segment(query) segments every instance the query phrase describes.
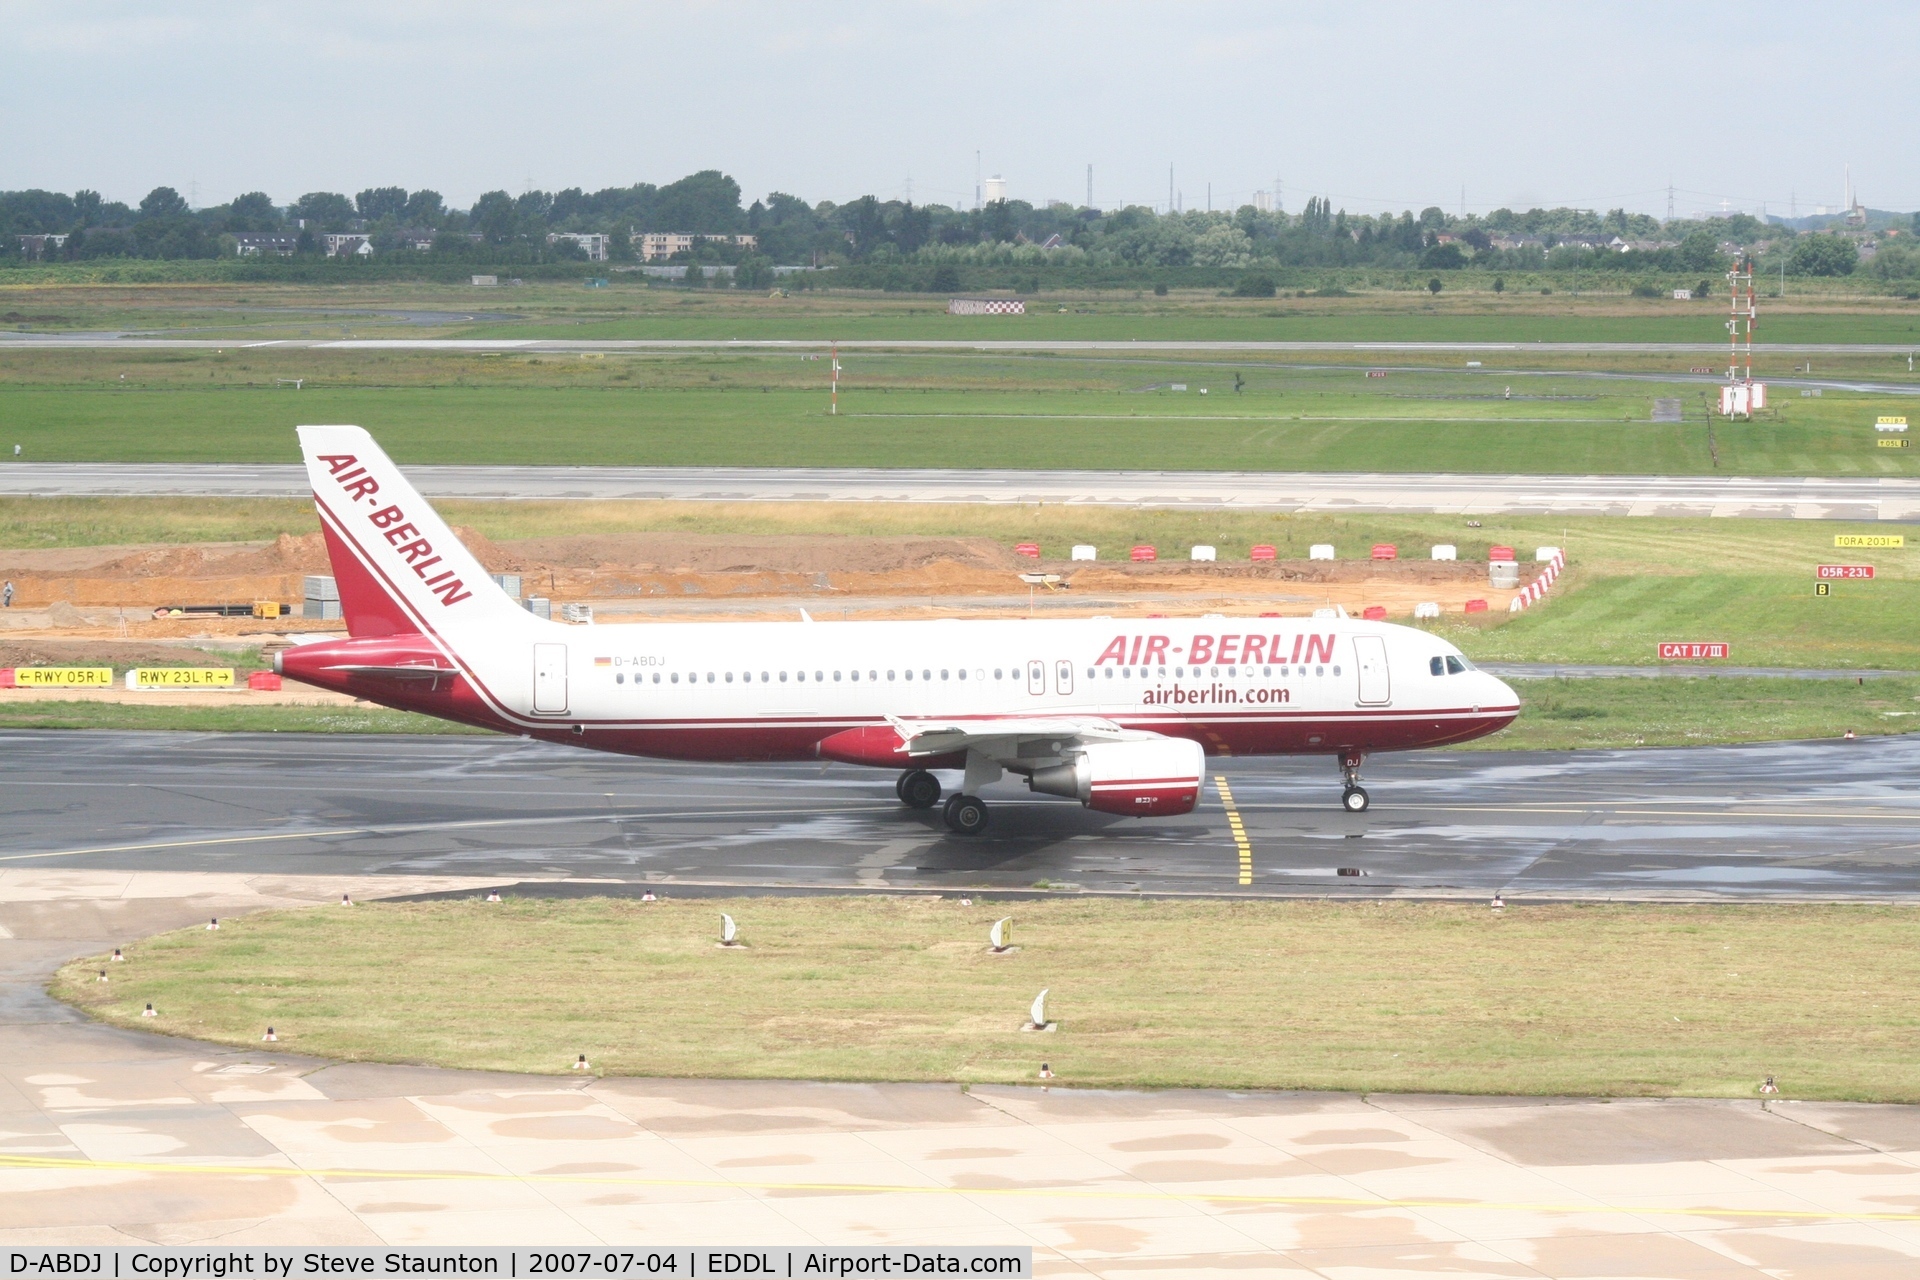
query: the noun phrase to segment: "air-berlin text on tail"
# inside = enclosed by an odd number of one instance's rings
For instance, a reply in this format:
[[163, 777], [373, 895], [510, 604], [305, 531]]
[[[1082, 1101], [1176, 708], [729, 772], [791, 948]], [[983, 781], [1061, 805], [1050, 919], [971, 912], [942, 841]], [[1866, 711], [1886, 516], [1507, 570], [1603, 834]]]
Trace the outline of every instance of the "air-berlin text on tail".
[[1171, 637], [1164, 635], [1116, 636], [1096, 660], [1095, 666], [1111, 663], [1118, 665], [1163, 665], [1171, 661], [1190, 665], [1331, 662], [1334, 657], [1335, 634], [1294, 634], [1289, 649], [1285, 635], [1253, 635], [1231, 634], [1193, 636], [1184, 657], [1168, 658], [1169, 652], [1180, 656], [1183, 647], [1170, 645]]
[[444, 569], [430, 577], [428, 572], [442, 563], [442, 558], [396, 505], [380, 506], [378, 496], [380, 485], [358, 462], [355, 454], [319, 455], [350, 502], [363, 500], [375, 509], [368, 513], [368, 520], [400, 555], [445, 606], [471, 598], [462, 581], [453, 571]]

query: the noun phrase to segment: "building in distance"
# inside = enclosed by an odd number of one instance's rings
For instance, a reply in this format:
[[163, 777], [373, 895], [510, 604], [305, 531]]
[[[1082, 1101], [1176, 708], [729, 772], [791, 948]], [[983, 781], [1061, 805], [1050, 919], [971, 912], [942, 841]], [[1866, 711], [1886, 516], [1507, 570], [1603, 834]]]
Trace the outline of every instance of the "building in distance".
[[371, 256], [374, 251], [367, 235], [359, 233], [327, 233], [321, 237], [327, 257], [346, 256]]
[[17, 237], [24, 256], [36, 259], [45, 257], [50, 253], [63, 247], [69, 237], [67, 234], [48, 233], [50, 234], [24, 234]]
[[243, 232], [234, 234], [236, 256], [253, 256], [260, 255], [291, 256], [297, 250], [297, 236], [289, 233], [266, 233]]
[[590, 261], [599, 262], [607, 261], [610, 236], [600, 233], [549, 232], [546, 238], [549, 245], [564, 242], [570, 242], [580, 247]]
[[630, 235], [630, 242], [638, 247], [642, 261], [649, 262], [669, 258], [678, 253], [690, 253], [698, 243], [728, 244], [750, 250], [757, 249], [757, 236], [746, 234], [690, 234], [649, 232]]

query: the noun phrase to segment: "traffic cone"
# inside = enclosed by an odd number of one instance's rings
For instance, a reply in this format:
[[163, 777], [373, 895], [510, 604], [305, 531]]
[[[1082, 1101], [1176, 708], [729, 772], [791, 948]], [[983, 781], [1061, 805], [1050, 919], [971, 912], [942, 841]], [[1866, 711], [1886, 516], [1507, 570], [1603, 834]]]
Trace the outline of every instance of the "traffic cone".
[[147, 1002], [141, 1016], [150, 1018], [158, 1016], [151, 1002]]
[[262, 1042], [277, 1042], [278, 1038], [274, 1028], [270, 1025], [262, 1037]]

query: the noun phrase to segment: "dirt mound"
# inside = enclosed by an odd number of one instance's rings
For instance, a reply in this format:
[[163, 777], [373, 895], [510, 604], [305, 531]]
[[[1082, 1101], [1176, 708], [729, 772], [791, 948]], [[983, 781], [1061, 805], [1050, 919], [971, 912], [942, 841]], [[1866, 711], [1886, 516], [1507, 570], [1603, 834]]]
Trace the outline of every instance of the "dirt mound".
[[32, 639], [0, 641], [0, 667], [43, 666], [111, 666], [116, 667], [233, 665], [233, 658], [190, 646], [138, 641], [37, 637]]
[[[912, 537], [904, 538], [761, 535], [718, 536], [674, 533], [633, 533], [516, 540], [490, 549], [508, 561], [498, 568], [476, 546], [475, 551], [492, 572], [525, 572], [547, 569], [623, 569], [686, 573], [888, 573], [917, 570], [945, 560], [969, 567], [1014, 570], [1033, 564], [991, 539]], [[461, 530], [470, 548], [475, 543]]]

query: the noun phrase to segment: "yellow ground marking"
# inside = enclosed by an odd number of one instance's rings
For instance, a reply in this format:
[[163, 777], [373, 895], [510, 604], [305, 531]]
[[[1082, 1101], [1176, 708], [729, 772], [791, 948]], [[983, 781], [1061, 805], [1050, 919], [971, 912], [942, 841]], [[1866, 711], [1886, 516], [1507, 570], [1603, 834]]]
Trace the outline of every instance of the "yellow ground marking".
[[1239, 857], [1238, 885], [1247, 886], [1253, 884], [1252, 848], [1226, 778], [1216, 774], [1215, 782], [1237, 847]]
[[977, 1188], [925, 1185], [631, 1177], [607, 1174], [526, 1174], [436, 1170], [348, 1169], [103, 1160], [0, 1153], [0, 1170], [50, 1170], [256, 1178], [292, 1178], [590, 1185], [826, 1194], [886, 1194], [938, 1196], [1116, 1200], [1162, 1202], [1283, 1205], [1353, 1209], [1464, 1209], [1557, 1214], [1603, 1214], [1815, 1221], [1920, 1222], [1920, 1212], [1864, 1212], [1591, 1203], [1475, 1201], [1464, 1197], [1411, 1199], [1233, 1193], [1182, 1193], [1162, 1191], [1147, 1185], [1135, 1188], [1057, 1186], [1048, 1188]]

